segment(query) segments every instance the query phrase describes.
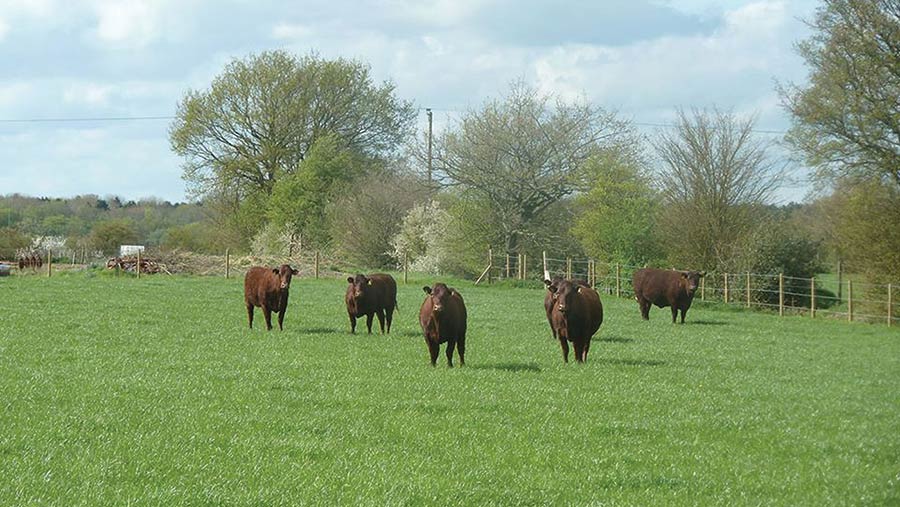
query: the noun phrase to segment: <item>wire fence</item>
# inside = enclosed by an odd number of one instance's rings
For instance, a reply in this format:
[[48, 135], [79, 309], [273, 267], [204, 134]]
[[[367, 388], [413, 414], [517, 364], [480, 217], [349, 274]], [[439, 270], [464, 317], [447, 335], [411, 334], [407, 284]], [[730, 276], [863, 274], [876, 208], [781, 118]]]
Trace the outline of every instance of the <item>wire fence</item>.
[[[726, 304], [730, 306], [788, 314], [802, 315], [812, 318], [825, 317], [892, 325], [900, 322], [900, 308], [896, 296], [896, 284], [878, 284], [850, 279], [838, 281], [787, 276], [777, 273], [735, 273], [709, 272], [703, 277], [694, 297], [694, 302]], [[514, 280], [539, 282], [555, 276], [585, 281], [603, 294], [624, 298], [634, 298], [633, 276], [640, 266], [604, 262], [592, 259], [561, 258], [544, 255], [535, 260], [524, 254], [513, 255], [497, 254], [489, 249], [488, 264], [475, 283], [491, 283], [497, 280]], [[332, 258], [322, 256], [318, 251], [298, 251], [285, 256], [233, 256], [227, 251], [221, 255], [199, 254], [185, 251], [147, 252], [145, 258], [152, 258], [161, 273], [227, 277], [240, 276], [251, 266], [276, 266], [286, 262], [299, 271], [300, 276], [314, 278], [340, 278], [351, 272], [364, 272], [363, 268]], [[142, 262], [116, 263], [96, 252], [62, 257], [47, 251], [44, 264], [18, 268], [19, 274], [37, 274], [50, 276], [56, 271], [97, 267], [140, 266]], [[403, 281], [407, 280], [409, 262], [405, 257], [401, 266]], [[15, 271], [18, 266], [12, 263], [7, 266]], [[140, 270], [134, 267], [134, 274], [139, 276]]]
[[[740, 273], [708, 272], [702, 278], [694, 298], [695, 302], [724, 304], [748, 309], [806, 316], [812, 318], [827, 317], [859, 322], [884, 323], [890, 326], [900, 322], [900, 308], [896, 296], [897, 284], [878, 284], [852, 279], [838, 281], [788, 276], [778, 273]], [[541, 281], [555, 276], [586, 281], [603, 294], [624, 298], [634, 298], [633, 275], [641, 266], [611, 263], [590, 259], [561, 258], [544, 255], [539, 259], [531, 259], [525, 255], [498, 255], [489, 252], [490, 263], [477, 282], [509, 279]]]

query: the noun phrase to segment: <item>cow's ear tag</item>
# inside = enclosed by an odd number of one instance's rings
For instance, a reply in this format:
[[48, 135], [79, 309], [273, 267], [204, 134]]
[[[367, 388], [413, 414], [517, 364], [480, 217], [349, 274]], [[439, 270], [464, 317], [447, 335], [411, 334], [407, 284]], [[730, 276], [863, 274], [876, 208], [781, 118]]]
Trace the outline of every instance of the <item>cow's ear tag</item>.
[[368, 280], [367, 284], [371, 286], [373, 282], [371, 281], [373, 280]]
[[577, 292], [580, 293], [582, 292], [582, 288], [580, 287], [578, 287]]

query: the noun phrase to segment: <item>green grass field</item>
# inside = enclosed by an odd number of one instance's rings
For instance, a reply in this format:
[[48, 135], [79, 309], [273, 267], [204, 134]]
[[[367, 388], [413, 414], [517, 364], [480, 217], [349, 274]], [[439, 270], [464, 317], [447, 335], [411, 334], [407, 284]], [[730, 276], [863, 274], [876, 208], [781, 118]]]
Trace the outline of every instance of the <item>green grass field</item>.
[[0, 278], [0, 505], [545, 505], [549, 504], [596, 505], [900, 505], [900, 329], [706, 307], [693, 307], [684, 326], [671, 324], [668, 309], [652, 309], [650, 322], [642, 322], [635, 302], [604, 297], [606, 318], [585, 365], [563, 364], [558, 344], [551, 341], [539, 288], [473, 287], [470, 282], [454, 282], [470, 309], [466, 367], [447, 369], [443, 352], [438, 368], [432, 369], [416, 320], [424, 279], [400, 287], [399, 310], [391, 336], [351, 334], [343, 305], [344, 281], [294, 279], [285, 332], [246, 329], [241, 279], [149, 277], [140, 280], [76, 272], [49, 279], [35, 276]]

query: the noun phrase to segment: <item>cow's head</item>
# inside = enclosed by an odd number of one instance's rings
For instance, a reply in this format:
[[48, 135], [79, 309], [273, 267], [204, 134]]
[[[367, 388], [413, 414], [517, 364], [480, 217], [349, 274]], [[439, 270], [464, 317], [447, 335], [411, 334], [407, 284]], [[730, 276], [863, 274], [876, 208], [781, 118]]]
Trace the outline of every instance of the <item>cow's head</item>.
[[436, 283], [433, 288], [424, 285], [423, 290], [431, 300], [434, 314], [440, 314], [443, 310], [452, 296], [452, 290], [443, 283]]
[[681, 271], [680, 274], [682, 283], [689, 297], [693, 297], [693, 296], [699, 285], [701, 277], [705, 276], [706, 272], [704, 271], [700, 272], [694, 271]]
[[286, 264], [282, 264], [279, 268], [273, 268], [273, 273], [279, 276], [280, 282], [280, 288], [283, 289], [289, 289], [289, 288], [293, 274], [294, 276], [300, 273]]
[[346, 279], [350, 285], [352, 298], [357, 301], [364, 300], [369, 289], [372, 285], [373, 281], [362, 274], [358, 274], [355, 276], [350, 276]]
[[547, 288], [553, 295], [555, 309], [564, 314], [569, 311], [578, 293], [585, 289], [582, 285], [567, 280], [555, 279], [553, 281], [549, 280], [545, 280], [545, 284]]

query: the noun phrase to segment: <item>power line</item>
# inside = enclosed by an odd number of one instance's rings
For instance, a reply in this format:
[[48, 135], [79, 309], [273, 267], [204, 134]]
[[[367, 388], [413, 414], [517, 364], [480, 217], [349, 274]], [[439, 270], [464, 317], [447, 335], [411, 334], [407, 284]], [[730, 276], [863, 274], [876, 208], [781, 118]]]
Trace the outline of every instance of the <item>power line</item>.
[[[168, 115], [161, 115], [159, 116], [132, 116], [110, 117], [80, 117], [36, 118], [8, 119], [0, 119], [0, 123], [66, 123], [89, 122], [117, 122], [140, 121], [154, 121], [171, 120], [176, 119], [176, 116]], [[678, 125], [670, 123], [638, 122], [630, 122], [636, 126], [640, 126], [658, 128], [678, 128]], [[752, 129], [751, 132], [759, 134], [778, 135], [785, 135], [788, 131], [765, 129]], [[448, 112], [457, 113], [463, 113], [464, 111], [456, 109], [446, 108], [418, 108], [419, 110]]]
[[85, 122], [113, 122], [136, 121], [149, 121], [168, 120], [175, 119], [175, 116], [134, 116], [126, 117], [91, 117], [49, 118], [34, 118], [12, 119], [0, 119], [0, 123], [62, 123]]

